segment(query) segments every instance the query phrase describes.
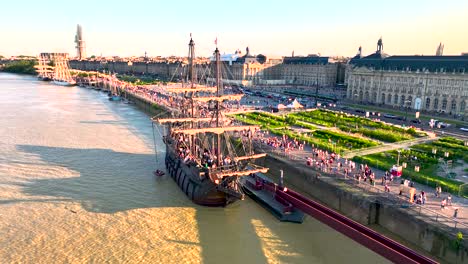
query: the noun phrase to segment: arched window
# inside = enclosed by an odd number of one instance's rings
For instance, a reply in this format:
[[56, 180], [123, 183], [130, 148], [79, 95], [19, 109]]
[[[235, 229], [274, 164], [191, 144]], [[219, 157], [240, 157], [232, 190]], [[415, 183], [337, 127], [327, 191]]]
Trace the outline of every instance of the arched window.
[[430, 98], [426, 98], [426, 100], [425, 109], [428, 110], [430, 109]]
[[405, 106], [405, 95], [401, 95], [400, 100], [400, 105]]
[[466, 107], [466, 103], [464, 99], [462, 102], [461, 100], [460, 108], [460, 112], [464, 112]]
[[434, 101], [434, 108], [433, 106], [434, 110], [438, 110], [438, 98], [435, 98]]
[[389, 94], [387, 98], [388, 105], [389, 104], [391, 104], [392, 100], [391, 102], [392, 98], [392, 94]]
[[381, 103], [384, 104], [385, 104], [385, 93], [382, 93], [381, 98]]
[[373, 92], [372, 97], [372, 101], [373, 103], [377, 103], [377, 92]]
[[398, 95], [394, 95], [394, 105], [397, 105], [398, 103]]
[[447, 100], [445, 97], [442, 102], [442, 110], [446, 110], [447, 108]]
[[369, 99], [369, 93], [367, 90], [365, 93], [365, 101], [369, 101], [370, 97]]

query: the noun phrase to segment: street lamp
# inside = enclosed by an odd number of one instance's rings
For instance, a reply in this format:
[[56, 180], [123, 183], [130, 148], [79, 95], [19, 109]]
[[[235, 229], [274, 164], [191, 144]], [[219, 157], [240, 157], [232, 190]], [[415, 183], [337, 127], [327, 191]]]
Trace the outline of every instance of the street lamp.
[[398, 152], [397, 162], [397, 166], [399, 166], [399, 163], [401, 150], [396, 151]]
[[320, 64], [320, 56], [321, 56], [319, 52], [318, 54], [317, 62], [317, 66], [316, 83], [315, 100], [316, 108], [318, 108], [318, 100], [319, 84], [319, 72], [320, 66], [319, 68]]
[[410, 106], [405, 105], [408, 103], [412, 103], [411, 102], [410, 100], [406, 100], [404, 101], [405, 113], [405, 122], [407, 121], [408, 111], [408, 110]]

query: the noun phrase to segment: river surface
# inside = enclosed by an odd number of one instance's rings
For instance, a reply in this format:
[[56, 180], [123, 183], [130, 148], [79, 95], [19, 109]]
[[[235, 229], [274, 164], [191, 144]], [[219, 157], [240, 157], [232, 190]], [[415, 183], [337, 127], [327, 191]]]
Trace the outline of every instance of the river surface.
[[106, 94], [81, 87], [62, 87], [39, 81], [32, 77], [0, 73], [0, 263], [254, 263], [389, 263], [384, 258], [310, 217], [302, 224], [281, 223], [264, 209], [248, 198], [227, 208], [208, 208], [194, 205], [168, 176], [155, 178], [152, 173], [156, 168], [163, 168], [163, 147], [158, 130], [153, 130], [149, 117], [131, 105], [109, 101]]

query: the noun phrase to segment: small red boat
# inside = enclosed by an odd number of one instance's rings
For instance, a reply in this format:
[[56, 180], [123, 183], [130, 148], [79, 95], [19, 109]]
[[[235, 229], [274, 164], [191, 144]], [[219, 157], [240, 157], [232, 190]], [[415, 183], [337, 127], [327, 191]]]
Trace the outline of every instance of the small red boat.
[[165, 175], [166, 174], [162, 171], [158, 169], [158, 171], [157, 169], [154, 173], [155, 176], [159, 176], [160, 177]]

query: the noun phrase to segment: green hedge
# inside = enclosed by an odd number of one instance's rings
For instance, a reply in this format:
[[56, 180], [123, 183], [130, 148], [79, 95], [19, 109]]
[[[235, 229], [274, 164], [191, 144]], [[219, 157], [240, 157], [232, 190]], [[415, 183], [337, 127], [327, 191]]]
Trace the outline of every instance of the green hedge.
[[385, 124], [382, 122], [374, 121], [367, 118], [357, 117], [326, 110], [314, 110], [316, 111], [301, 112], [289, 114], [295, 117], [299, 120], [327, 127], [337, 127], [344, 132], [359, 133], [370, 138], [386, 142], [396, 142], [411, 139], [417, 136], [425, 136], [425, 134], [419, 134], [414, 128], [407, 129]]

